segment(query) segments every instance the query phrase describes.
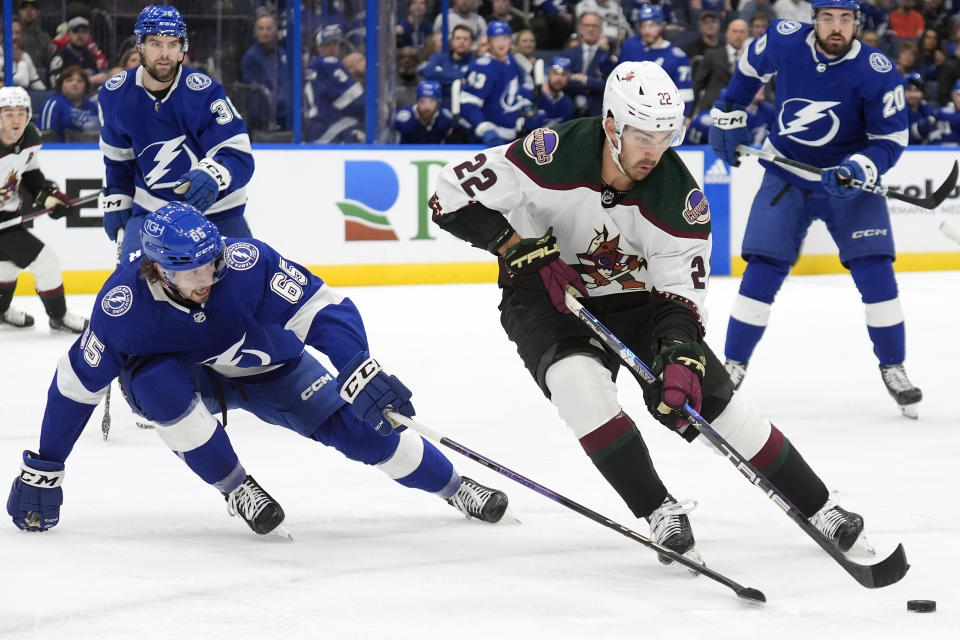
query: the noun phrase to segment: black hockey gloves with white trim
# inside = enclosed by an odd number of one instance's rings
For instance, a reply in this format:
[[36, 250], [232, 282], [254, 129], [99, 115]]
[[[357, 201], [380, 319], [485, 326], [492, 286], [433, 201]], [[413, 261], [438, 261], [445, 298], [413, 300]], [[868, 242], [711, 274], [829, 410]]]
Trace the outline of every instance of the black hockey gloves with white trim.
[[52, 209], [48, 215], [50, 218], [57, 219], [63, 217], [69, 213], [69, 204], [70, 200], [68, 196], [60, 191], [57, 185], [53, 182], [48, 180], [43, 185], [37, 193], [34, 199], [35, 206], [45, 209]]
[[712, 124], [708, 135], [709, 143], [717, 155], [732, 166], [739, 166], [740, 163], [735, 148], [740, 144], [749, 145], [749, 133], [746, 125], [747, 117], [746, 106], [741, 104], [718, 100], [713, 103], [710, 115]]
[[395, 426], [384, 414], [388, 409], [411, 418], [416, 414], [411, 402], [412, 392], [393, 375], [389, 375], [384, 372], [377, 361], [371, 358], [365, 350], [353, 358], [337, 376], [339, 395], [353, 406], [354, 411], [383, 436], [389, 435]]
[[20, 474], [13, 482], [7, 504], [7, 511], [16, 526], [25, 531], [36, 532], [45, 531], [57, 525], [63, 498], [61, 486], [64, 476], [64, 463], [40, 459], [38, 454], [24, 450]]
[[701, 383], [705, 374], [706, 358], [702, 347], [697, 342], [682, 342], [675, 340], [662, 341], [660, 352], [654, 358], [651, 369], [660, 382], [656, 393], [645, 394], [648, 409], [655, 419], [671, 429], [679, 430], [689, 425], [682, 407], [687, 403], [699, 413], [702, 403]]
[[503, 257], [503, 262], [512, 277], [512, 287], [522, 304], [529, 306], [542, 306], [551, 305], [561, 313], [570, 313], [565, 304], [565, 290], [568, 285], [572, 285], [586, 297], [587, 291], [580, 275], [563, 261], [551, 226], [545, 235], [539, 238], [525, 238], [507, 250]]

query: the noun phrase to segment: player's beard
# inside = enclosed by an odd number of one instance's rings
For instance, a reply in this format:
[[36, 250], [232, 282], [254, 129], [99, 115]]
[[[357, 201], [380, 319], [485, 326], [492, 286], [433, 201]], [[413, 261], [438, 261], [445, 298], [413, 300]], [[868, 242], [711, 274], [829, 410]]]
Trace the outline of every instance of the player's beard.
[[821, 50], [829, 56], [834, 57], [840, 57], [846, 54], [852, 46], [853, 38], [847, 39], [841, 34], [837, 34], [843, 39], [842, 43], [835, 41], [831, 41], [831, 37], [836, 34], [829, 34], [826, 41], [822, 40], [817, 34], [816, 39], [816, 43]]
[[143, 62], [143, 67], [154, 80], [161, 83], [171, 82], [176, 76], [181, 65], [179, 60], [172, 65], [170, 70], [168, 73], [161, 75], [156, 71], [156, 65], [149, 65], [145, 62]]

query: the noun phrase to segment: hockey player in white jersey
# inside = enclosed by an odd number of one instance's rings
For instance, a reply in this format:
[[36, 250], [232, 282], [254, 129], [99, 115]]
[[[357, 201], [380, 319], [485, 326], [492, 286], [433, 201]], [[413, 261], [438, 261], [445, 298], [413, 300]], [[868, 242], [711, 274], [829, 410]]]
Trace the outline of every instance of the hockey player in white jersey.
[[120, 258], [134, 260], [139, 249], [139, 229], [146, 215], [170, 201], [182, 200], [196, 207], [216, 224], [222, 233], [235, 237], [250, 237], [250, 230], [243, 216], [247, 197], [245, 188], [252, 175], [254, 163], [245, 123], [218, 82], [204, 74], [181, 64], [188, 49], [187, 26], [177, 8], [165, 5], [149, 5], [142, 10], [135, 25], [136, 43], [143, 64], [134, 70], [122, 71], [108, 80], [99, 91], [100, 127], [100, 146], [105, 162], [105, 185], [100, 205], [108, 238], [116, 241], [118, 229], [125, 229]]
[[[36, 207], [53, 208], [49, 215], [53, 218], [66, 216], [68, 199], [52, 181], [46, 179], [39, 165], [39, 153], [42, 146], [38, 130], [31, 121], [31, 99], [23, 88], [15, 86], [0, 87], [0, 174], [5, 180], [0, 186], [0, 223], [21, 216], [22, 191], [30, 195]], [[86, 319], [67, 311], [62, 275], [57, 257], [53, 250], [22, 225], [11, 222], [14, 226], [0, 230], [0, 326], [30, 328], [36, 323], [30, 314], [11, 306], [19, 274], [27, 269], [34, 275], [36, 290], [43, 304], [53, 330], [80, 334], [87, 325]]]
[[452, 234], [500, 259], [501, 323], [540, 390], [553, 403], [595, 466], [635, 515], [649, 520], [652, 537], [672, 550], [699, 560], [688, 515], [690, 502], [674, 500], [656, 471], [637, 426], [618, 401], [615, 378], [620, 362], [563, 303], [566, 285], [576, 286], [584, 296], [583, 304], [654, 370], [661, 383], [642, 386], [650, 415], [689, 441], [699, 434], [677, 410], [689, 403], [820, 530], [839, 550], [848, 551], [864, 528], [862, 518], [835, 505], [823, 483], [784, 434], [760, 414], [743, 393], [736, 394], [722, 364], [704, 341], [704, 305], [709, 279], [711, 243], [710, 208], [704, 194], [674, 149], [684, 135], [684, 99], [664, 70], [653, 62], [626, 62], [616, 66], [606, 83], [602, 117], [583, 118], [532, 132], [523, 139], [450, 163], [441, 171], [431, 204], [434, 222]]
[[850, 271], [865, 306], [867, 329], [885, 386], [905, 416], [915, 418], [922, 393], [905, 375], [905, 325], [893, 267], [896, 254], [885, 198], [848, 186], [851, 177], [872, 186], [895, 164], [908, 142], [908, 121], [904, 89], [895, 65], [882, 52], [855, 39], [860, 16], [858, 0], [813, 0], [813, 25], [786, 20], [776, 21], [749, 46], [728, 86], [714, 104], [710, 144], [732, 166], [737, 166], [736, 145], [749, 143], [744, 109], [760, 86], [776, 75], [776, 117], [765, 145], [782, 156], [825, 169], [820, 176], [765, 161], [763, 181], [753, 202], [743, 240], [741, 253], [748, 264], [727, 326], [726, 365], [737, 386], [742, 381], [754, 349], [767, 327], [774, 298], [798, 255], [809, 225], [817, 218], [823, 220], [838, 247], [841, 263]]
[[[210, 220], [186, 203], [169, 203], [147, 216], [140, 233], [144, 257], [133, 263], [121, 263], [97, 296], [90, 327], [60, 360], [49, 391], [37, 452], [24, 451], [21, 470], [11, 489], [6, 509], [16, 526], [27, 531], [44, 531], [58, 524], [65, 461], [111, 381], [116, 377], [133, 412], [154, 424], [161, 439], [200, 478], [222, 492], [231, 515], [239, 514], [255, 533], [267, 534], [284, 520], [283, 508], [245, 471], [225, 431], [228, 409], [242, 408], [263, 420], [340, 450], [348, 458], [377, 467], [400, 484], [439, 496], [468, 517], [496, 523], [507, 509], [507, 495], [460, 476], [446, 457], [413, 431], [396, 431], [386, 425], [386, 408], [412, 417], [411, 393], [395, 376], [386, 374], [370, 356], [362, 320], [354, 304], [303, 267], [281, 256], [267, 244], [251, 239], [223, 238]], [[307, 343], [328, 356], [341, 373], [337, 379], [303, 348]]]

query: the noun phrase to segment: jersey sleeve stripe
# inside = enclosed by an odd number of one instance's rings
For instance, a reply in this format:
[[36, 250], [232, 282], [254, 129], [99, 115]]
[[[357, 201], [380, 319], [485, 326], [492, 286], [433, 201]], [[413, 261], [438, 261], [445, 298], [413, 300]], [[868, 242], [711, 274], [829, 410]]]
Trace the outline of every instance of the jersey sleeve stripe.
[[305, 301], [283, 327], [287, 330], [292, 331], [301, 341], [305, 342], [316, 315], [322, 311], [326, 306], [339, 304], [344, 300], [343, 296], [324, 283], [306, 302]]
[[465, 90], [462, 90], [460, 99], [462, 104], [470, 104], [482, 108], [484, 104], [483, 99]]
[[227, 139], [213, 147], [206, 153], [206, 157], [212, 158], [222, 149], [226, 148], [235, 149], [252, 155], [251, 143], [248, 133], [241, 133]]
[[113, 146], [105, 142], [101, 136], [99, 144], [101, 152], [103, 153], [105, 157], [111, 160], [119, 162], [127, 161], [135, 159], [135, 154], [132, 147], [122, 148]]
[[869, 140], [889, 140], [903, 147], [908, 147], [909, 135], [908, 129], [904, 129], [893, 133], [885, 134], [866, 133]]
[[773, 74], [760, 75], [758, 71], [749, 63], [748, 56], [745, 55], [740, 57], [738, 68], [743, 74], [749, 77], [761, 80], [764, 83], [768, 82], [773, 76]]
[[68, 352], [58, 360], [56, 380], [58, 391], [66, 398], [79, 403], [89, 405], [97, 405], [105, 394], [109, 385], [97, 391], [91, 392], [85, 387], [74, 370]]
[[354, 84], [332, 103], [332, 106], [339, 111], [341, 111], [363, 94], [362, 87], [358, 84]]
[[[217, 201], [208, 209], [203, 213], [207, 216], [236, 207], [247, 201], [246, 188], [244, 187], [230, 193], [223, 198]], [[149, 211], [155, 211], [169, 202], [152, 194], [146, 189], [136, 186], [133, 201], [135, 204]]]

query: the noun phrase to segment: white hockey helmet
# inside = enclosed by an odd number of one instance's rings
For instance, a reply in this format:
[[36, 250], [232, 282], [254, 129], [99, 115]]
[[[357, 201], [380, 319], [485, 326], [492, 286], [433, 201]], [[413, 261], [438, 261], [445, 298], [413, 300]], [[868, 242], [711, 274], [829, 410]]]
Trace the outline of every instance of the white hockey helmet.
[[682, 144], [685, 132], [685, 105], [675, 84], [662, 67], [653, 62], [627, 61], [619, 64], [607, 78], [603, 100], [603, 118], [614, 117], [615, 140], [608, 140], [615, 161], [621, 152], [624, 130], [627, 125], [642, 131], [662, 133], [663, 143], [673, 147]]
[[[18, 86], [5, 86], [0, 88], [0, 109], [8, 107], [24, 107], [27, 111], [27, 121], [29, 122], [32, 116], [32, 109], [30, 97], [26, 90]], [[1, 128], [3, 123], [0, 123]]]

